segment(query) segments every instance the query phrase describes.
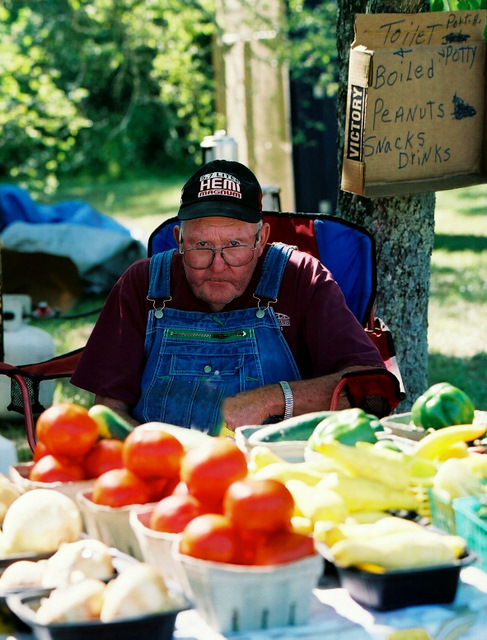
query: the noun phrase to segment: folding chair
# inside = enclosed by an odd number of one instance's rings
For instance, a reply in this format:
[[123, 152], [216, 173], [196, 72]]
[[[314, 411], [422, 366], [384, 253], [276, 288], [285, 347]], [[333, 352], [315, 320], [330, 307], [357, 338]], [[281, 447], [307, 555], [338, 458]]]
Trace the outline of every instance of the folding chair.
[[11, 401], [7, 409], [24, 415], [26, 433], [28, 444], [33, 452], [36, 443], [35, 432], [35, 416], [41, 413], [46, 408], [39, 402], [39, 391], [40, 383], [44, 381], [70, 377], [73, 373], [79, 361], [83, 347], [47, 360], [37, 363], [15, 366], [4, 362], [0, 363], [0, 375], [7, 375], [11, 380]]
[[[340, 394], [344, 389], [352, 404], [379, 416], [389, 415], [405, 397], [401, 375], [396, 361], [393, 341], [390, 332], [381, 319], [374, 316], [373, 304], [376, 292], [375, 244], [372, 236], [360, 226], [330, 215], [279, 212], [265, 212], [264, 221], [271, 225], [270, 242], [279, 240], [296, 246], [321, 260], [330, 270], [344, 293], [348, 306], [359, 320], [370, 338], [378, 347], [385, 364], [385, 369], [373, 369], [345, 374], [333, 392], [329, 409], [336, 411]], [[0, 362], [0, 374], [12, 378], [11, 403], [7, 409], [24, 415], [27, 439], [32, 451], [35, 446], [35, 416], [45, 409], [39, 402], [39, 386], [42, 381], [69, 377], [73, 374], [84, 348], [80, 348], [43, 362], [16, 366]], [[148, 239], [148, 256], [176, 247], [172, 229], [179, 221], [174, 217], [165, 221], [154, 230]]]

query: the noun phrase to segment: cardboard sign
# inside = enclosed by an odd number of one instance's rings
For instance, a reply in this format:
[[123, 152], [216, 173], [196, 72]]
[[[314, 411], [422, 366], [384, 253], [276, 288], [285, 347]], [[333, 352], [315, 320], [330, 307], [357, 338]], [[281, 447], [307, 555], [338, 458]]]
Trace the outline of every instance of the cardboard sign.
[[370, 197], [443, 190], [487, 182], [487, 173], [485, 77], [486, 53], [484, 34], [487, 11], [440, 12], [413, 14], [357, 14], [355, 26], [356, 37], [350, 51], [345, 139], [341, 189]]

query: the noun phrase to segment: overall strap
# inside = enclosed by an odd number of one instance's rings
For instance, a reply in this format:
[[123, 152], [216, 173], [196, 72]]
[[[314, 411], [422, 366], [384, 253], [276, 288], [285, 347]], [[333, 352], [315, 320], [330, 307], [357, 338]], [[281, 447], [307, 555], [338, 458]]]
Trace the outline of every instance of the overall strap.
[[272, 300], [276, 300], [282, 277], [285, 267], [291, 254], [296, 247], [282, 243], [277, 242], [271, 244], [264, 260], [261, 277], [255, 291], [255, 295], [264, 297]]
[[154, 299], [158, 298], [162, 298], [166, 299], [170, 298], [170, 269], [172, 257], [175, 249], [167, 250], [153, 255], [150, 260], [149, 273], [149, 279], [148, 298]]

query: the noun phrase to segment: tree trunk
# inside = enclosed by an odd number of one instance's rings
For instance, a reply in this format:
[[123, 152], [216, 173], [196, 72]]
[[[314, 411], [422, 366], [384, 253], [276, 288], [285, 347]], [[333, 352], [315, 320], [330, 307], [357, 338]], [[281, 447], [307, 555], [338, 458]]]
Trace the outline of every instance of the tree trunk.
[[[377, 280], [376, 315], [380, 316], [389, 327], [394, 338], [398, 361], [408, 397], [399, 406], [397, 411], [408, 411], [414, 401], [427, 387], [427, 329], [429, 286], [431, 267], [431, 257], [434, 241], [434, 219], [435, 193], [369, 199], [339, 190], [338, 215], [363, 226], [373, 234], [377, 249]], [[428, 10], [429, 0], [371, 0], [338, 0], [337, 35], [337, 45], [339, 60], [339, 90], [337, 103], [338, 121], [338, 165], [341, 172], [347, 92], [349, 50], [354, 38], [354, 23], [356, 13], [413, 13]]]

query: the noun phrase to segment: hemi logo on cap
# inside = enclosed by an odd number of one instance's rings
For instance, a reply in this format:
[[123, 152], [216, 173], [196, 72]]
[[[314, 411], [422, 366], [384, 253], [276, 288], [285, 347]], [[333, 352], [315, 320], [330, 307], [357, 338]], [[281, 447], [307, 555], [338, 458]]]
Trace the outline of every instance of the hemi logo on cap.
[[215, 173], [206, 174], [200, 177], [200, 190], [198, 194], [198, 198], [215, 195], [221, 195], [234, 197], [240, 199], [242, 198], [240, 181], [230, 174], [219, 172], [213, 172]]
[[347, 143], [347, 152], [346, 157], [351, 160], [362, 161], [362, 142], [364, 122], [366, 88], [356, 85], [351, 85], [349, 97], [349, 117]]

